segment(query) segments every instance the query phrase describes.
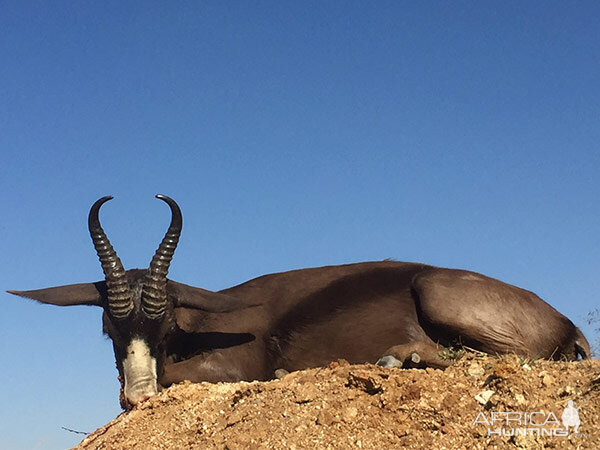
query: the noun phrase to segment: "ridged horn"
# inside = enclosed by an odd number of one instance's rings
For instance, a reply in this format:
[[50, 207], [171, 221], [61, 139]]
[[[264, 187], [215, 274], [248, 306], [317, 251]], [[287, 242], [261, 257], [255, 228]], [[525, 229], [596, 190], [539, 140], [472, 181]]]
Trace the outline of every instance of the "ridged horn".
[[88, 220], [88, 225], [91, 237], [103, 270], [107, 287], [109, 312], [114, 317], [118, 319], [124, 319], [129, 315], [134, 306], [130, 290], [125, 271], [121, 262], [100, 224], [99, 217], [99, 210], [102, 205], [113, 198], [112, 196], [105, 196], [96, 201], [91, 208]]
[[172, 217], [170, 225], [150, 264], [144, 283], [142, 290], [141, 304], [142, 310], [146, 316], [152, 319], [157, 319], [163, 316], [166, 307], [167, 299], [166, 286], [168, 270], [182, 230], [182, 215], [179, 207], [174, 200], [166, 196], [160, 194], [155, 197], [167, 203], [171, 210]]

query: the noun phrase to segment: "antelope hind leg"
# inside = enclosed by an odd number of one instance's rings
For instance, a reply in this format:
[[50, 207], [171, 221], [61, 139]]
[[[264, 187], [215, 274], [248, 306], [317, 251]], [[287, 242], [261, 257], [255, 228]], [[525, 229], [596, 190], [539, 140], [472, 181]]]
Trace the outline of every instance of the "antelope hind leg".
[[378, 360], [376, 364], [385, 367], [422, 368], [428, 367], [444, 369], [452, 364], [451, 360], [442, 358], [444, 348], [433, 343], [425, 342], [416, 342], [394, 346], [387, 350], [382, 357]]

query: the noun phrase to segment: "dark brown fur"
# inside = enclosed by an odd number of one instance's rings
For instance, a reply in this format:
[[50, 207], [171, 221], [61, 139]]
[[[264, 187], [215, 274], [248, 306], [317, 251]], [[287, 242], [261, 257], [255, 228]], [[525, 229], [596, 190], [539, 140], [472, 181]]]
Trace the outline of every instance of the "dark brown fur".
[[[127, 272], [135, 306], [130, 318], [119, 322], [104, 313], [104, 330], [112, 338], [120, 373], [123, 348], [132, 336], [141, 336], [148, 341], [158, 362], [159, 383], [164, 387], [184, 380], [209, 382], [271, 379], [276, 369], [294, 370], [325, 365], [341, 357], [352, 363], [375, 362], [383, 355], [390, 355], [409, 366], [419, 359], [417, 366], [445, 367], [450, 363], [439, 356], [443, 346], [462, 344], [490, 354], [514, 353], [535, 358], [568, 359], [589, 358], [589, 344], [573, 323], [533, 293], [476, 273], [394, 261], [381, 261], [298, 270], [263, 276], [220, 292], [213, 292], [171, 281], [167, 282], [168, 305], [164, 317], [156, 323], [140, 315], [140, 284], [146, 271], [132, 270]], [[91, 304], [107, 308], [105, 281], [30, 291], [11, 292], [18, 295], [57, 305]]]
[[270, 379], [276, 369], [294, 370], [325, 365], [334, 359], [343, 358], [353, 363], [374, 362], [382, 355], [391, 354], [403, 359], [407, 356], [412, 345], [425, 356], [425, 365], [440, 366], [448, 365], [428, 355], [436, 355], [442, 350], [436, 343], [448, 346], [463, 343], [475, 349], [494, 354], [513, 353], [531, 357], [577, 359], [578, 352], [585, 359], [589, 354], [589, 345], [578, 329], [564, 316], [532, 293], [481, 275], [459, 270], [440, 269], [420, 264], [383, 261], [299, 270], [263, 276], [220, 292], [261, 305], [223, 315], [185, 309], [176, 311], [178, 325], [187, 332], [218, 331], [251, 334], [255, 339], [237, 346], [211, 350], [177, 363], [167, 365], [161, 381], [165, 386], [183, 379], [217, 381], [224, 378], [221, 374], [224, 366], [233, 379]]

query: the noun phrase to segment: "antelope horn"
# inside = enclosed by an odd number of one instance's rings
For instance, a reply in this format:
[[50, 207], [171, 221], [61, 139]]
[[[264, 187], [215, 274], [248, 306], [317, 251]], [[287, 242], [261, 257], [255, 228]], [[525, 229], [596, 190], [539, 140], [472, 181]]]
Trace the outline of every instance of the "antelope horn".
[[182, 230], [182, 215], [179, 207], [174, 200], [166, 196], [160, 194], [155, 197], [164, 201], [170, 206], [172, 216], [170, 225], [150, 264], [144, 283], [142, 290], [141, 304], [142, 310], [147, 317], [151, 319], [157, 319], [163, 316], [167, 302], [166, 286], [168, 270]]
[[96, 201], [91, 208], [88, 220], [88, 225], [91, 237], [102, 267], [105, 277], [107, 287], [109, 312], [114, 317], [118, 319], [125, 319], [134, 307], [125, 271], [121, 262], [100, 224], [99, 217], [99, 210], [102, 205], [113, 198], [112, 196], [105, 196]]

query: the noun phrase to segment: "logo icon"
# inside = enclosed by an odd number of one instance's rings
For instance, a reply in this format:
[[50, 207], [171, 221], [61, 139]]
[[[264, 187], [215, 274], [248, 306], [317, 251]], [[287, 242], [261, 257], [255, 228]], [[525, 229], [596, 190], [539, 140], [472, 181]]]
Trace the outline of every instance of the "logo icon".
[[569, 431], [569, 427], [574, 427], [574, 432], [578, 434], [578, 430], [581, 423], [578, 410], [582, 407], [586, 400], [579, 405], [576, 409], [573, 405], [573, 400], [569, 400], [567, 407], [565, 407], [561, 416], [562, 423], [567, 432]]

